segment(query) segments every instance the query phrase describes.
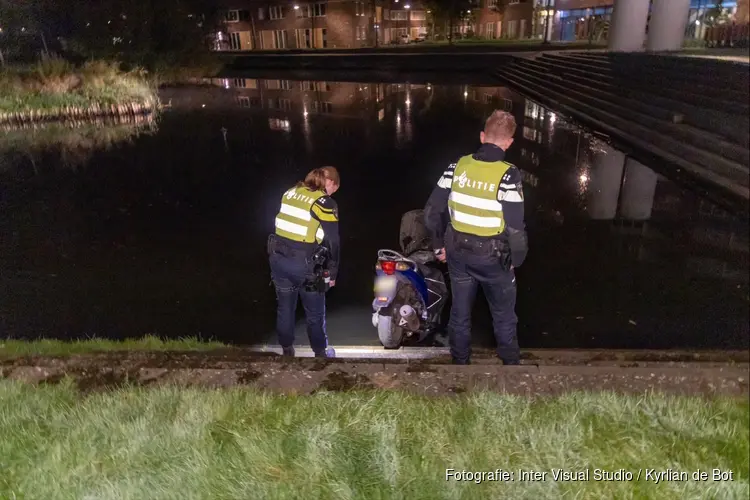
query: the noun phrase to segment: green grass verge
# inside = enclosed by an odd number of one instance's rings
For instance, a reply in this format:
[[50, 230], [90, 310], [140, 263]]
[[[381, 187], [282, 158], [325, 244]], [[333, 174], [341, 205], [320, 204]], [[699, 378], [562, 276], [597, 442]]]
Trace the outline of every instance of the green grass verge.
[[[609, 394], [576, 394], [537, 400], [483, 393], [461, 398], [422, 398], [395, 392], [326, 393], [309, 396], [264, 395], [247, 389], [206, 390], [171, 387], [130, 389], [80, 396], [70, 383], [38, 387], [3, 380], [0, 389], [0, 498], [233, 499], [460, 499], [509, 498], [641, 499], [748, 498], [748, 421], [750, 410], [747, 401], [658, 396], [626, 397]], [[459, 471], [530, 470], [548, 472], [546, 480], [496, 482], [446, 481], [446, 468]], [[688, 481], [647, 481], [646, 469], [685, 471]], [[570, 471], [591, 470], [588, 482], [554, 481], [550, 471], [561, 468]], [[594, 481], [594, 469], [632, 471], [632, 481]], [[733, 481], [712, 481], [713, 468], [733, 472]], [[691, 480], [692, 473], [700, 469], [710, 474], [707, 481]]]
[[155, 336], [148, 335], [137, 339], [128, 339], [121, 341], [102, 339], [93, 339], [73, 341], [66, 341], [46, 339], [31, 341], [10, 339], [0, 340], [0, 357], [6, 357], [30, 355], [64, 355], [113, 351], [165, 351], [169, 350], [186, 351], [201, 351], [227, 347], [224, 343], [191, 337], [163, 340]]
[[135, 104], [151, 108], [159, 102], [154, 86], [146, 77], [145, 73], [137, 69], [125, 72], [120, 70], [117, 63], [101, 61], [91, 61], [78, 68], [63, 59], [47, 58], [34, 65], [6, 67], [0, 74], [0, 115], [17, 113], [44, 112], [55, 112], [63, 108], [73, 108], [79, 110], [86, 110], [96, 107], [122, 106]]

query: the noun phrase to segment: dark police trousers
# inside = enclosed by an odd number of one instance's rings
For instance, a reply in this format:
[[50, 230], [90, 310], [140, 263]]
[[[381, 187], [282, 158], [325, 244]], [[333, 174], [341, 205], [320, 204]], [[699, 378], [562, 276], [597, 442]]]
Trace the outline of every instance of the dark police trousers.
[[278, 303], [277, 308], [277, 330], [279, 343], [283, 347], [291, 347], [294, 343], [295, 337], [294, 330], [298, 296], [301, 297], [302, 304], [305, 312], [308, 338], [312, 349], [316, 355], [320, 356], [324, 355], [328, 344], [325, 321], [325, 293], [316, 291], [306, 291], [304, 285], [308, 271], [307, 256], [305, 252], [295, 249], [280, 253], [274, 253], [270, 255], [271, 276], [276, 290]]
[[468, 364], [471, 356], [471, 314], [478, 286], [481, 285], [488, 302], [492, 317], [494, 334], [497, 344], [497, 354], [505, 364], [519, 364], [520, 354], [517, 338], [517, 317], [515, 313], [516, 295], [516, 285], [514, 270], [505, 270], [500, 264], [499, 258], [485, 255], [479, 256], [462, 249], [458, 250], [448, 247], [446, 252], [452, 291], [452, 305], [448, 327], [450, 351], [455, 363], [460, 364]]

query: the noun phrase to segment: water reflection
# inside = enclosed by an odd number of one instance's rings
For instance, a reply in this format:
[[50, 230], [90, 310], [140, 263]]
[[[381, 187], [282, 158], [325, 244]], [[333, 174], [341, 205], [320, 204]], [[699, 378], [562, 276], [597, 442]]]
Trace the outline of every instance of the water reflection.
[[[329, 301], [331, 341], [335, 344], [378, 342], [369, 322], [373, 259], [377, 248], [396, 245], [401, 213], [422, 206], [447, 163], [476, 148], [482, 120], [498, 107], [514, 114], [520, 126], [507, 158], [522, 169], [531, 252], [519, 275], [519, 333], [523, 345], [531, 347], [747, 347], [749, 338], [747, 322], [748, 242], [746, 223], [692, 194], [624, 154], [601, 137], [501, 86], [235, 78], [209, 81], [205, 87], [163, 90], [162, 101], [172, 103], [162, 116], [156, 135], [86, 161], [108, 167], [92, 169], [56, 191], [5, 190], [13, 196], [0, 213], [0, 231], [13, 237], [0, 242], [0, 260], [10, 274], [50, 268], [60, 277], [53, 287], [14, 277], [12, 298], [0, 301], [0, 329], [22, 335], [31, 321], [36, 332], [116, 331], [213, 336], [233, 341], [260, 342], [273, 330], [274, 295], [269, 287], [264, 244], [278, 206], [278, 195], [313, 166], [332, 163], [342, 171], [342, 188], [336, 195], [342, 215], [342, 279]], [[479, 307], [475, 341], [491, 343], [489, 315]], [[57, 160], [39, 156], [39, 164], [54, 165]], [[47, 307], [23, 301], [33, 295]]]
[[[393, 148], [408, 148], [413, 136], [413, 116], [429, 118], [432, 109], [460, 100], [465, 111], [477, 118], [477, 124], [494, 109], [504, 109], [515, 114], [519, 127], [515, 145], [509, 153], [510, 159], [522, 168], [527, 198], [527, 210], [540, 218], [545, 231], [555, 227], [587, 228], [586, 219], [609, 223], [607, 246], [592, 250], [627, 256], [637, 262], [668, 260], [673, 264], [683, 262], [669, 272], [746, 284], [748, 280], [747, 265], [748, 243], [743, 224], [725, 213], [726, 224], [716, 224], [702, 214], [709, 202], [687, 195], [669, 181], [606, 142], [531, 100], [522, 97], [505, 87], [468, 85], [460, 86], [331, 82], [281, 81], [254, 79], [236, 79], [212, 83], [231, 90], [237, 105], [257, 113], [277, 114], [280, 108], [288, 133], [291, 117], [301, 112], [304, 117], [303, 133], [307, 150], [312, 152], [311, 128], [329, 126], [318, 121], [356, 118], [368, 132], [375, 123], [392, 130]], [[716, 234], [709, 241], [714, 250], [712, 256], [699, 256], [702, 247], [696, 246], [695, 235], [704, 235], [708, 224]], [[615, 265], [625, 267], [626, 263], [619, 259]], [[675, 283], [676, 288], [688, 285]], [[682, 203], [665, 202], [672, 199]]]
[[[536, 103], [500, 86], [472, 85], [459, 86], [403, 83], [371, 83], [236, 78], [207, 80], [209, 84], [226, 92], [183, 95], [173, 103], [176, 110], [193, 108], [198, 104], [216, 109], [231, 107], [267, 116], [268, 129], [290, 135], [295, 127], [300, 127], [307, 152], [311, 154], [315, 148], [313, 129], [317, 126], [330, 132], [332, 124], [346, 124], [354, 120], [363, 128], [365, 138], [372, 133], [372, 127], [378, 124], [392, 131], [393, 145], [396, 149], [408, 148], [414, 133], [414, 116], [428, 117], [432, 107], [453, 103], [457, 93], [468, 113], [480, 120], [496, 108], [514, 112], [519, 126], [515, 146], [509, 153], [511, 159], [522, 169], [526, 188], [539, 206], [531, 207], [544, 216], [547, 224], [561, 226], [565, 220], [580, 221], [583, 212], [593, 221], [610, 221], [615, 232], [635, 233], [627, 228], [629, 223], [644, 223], [652, 220], [657, 193], [661, 193], [661, 200], [674, 196], [681, 200], [691, 200], [693, 207], [689, 213], [675, 206], [672, 212], [658, 211], [657, 226], [662, 222], [680, 220], [686, 225], [692, 224], [711, 203], [683, 194], [674, 184], [594, 135]], [[723, 237], [711, 239], [715, 247], [723, 241], [731, 242], [731, 251], [722, 257], [721, 264], [703, 268], [693, 264], [696, 258], [688, 258], [685, 271], [747, 283], [745, 255], [748, 251], [747, 237], [736, 221], [717, 230]], [[571, 190], [559, 185], [550, 187], [557, 194], [538, 199], [534, 192], [539, 189], [539, 176], [545, 173], [550, 179], [571, 176], [565, 183]], [[657, 231], [650, 224], [638, 230], [640, 247], [660, 240], [647, 237]], [[350, 125], [335, 129], [338, 135], [351, 138]], [[569, 192], [576, 193], [572, 199], [558, 199], [560, 195]], [[649, 254], [642, 249], [635, 253], [641, 256]], [[715, 274], [706, 270], [721, 268]], [[712, 208], [714, 214], [722, 209]]]
[[[0, 135], [0, 157], [5, 159], [1, 164], [3, 170], [15, 167], [30, 166], [36, 175], [41, 165], [57, 165], [74, 168], [86, 164], [97, 151], [104, 151], [116, 146], [131, 143], [139, 135], [156, 133], [158, 128], [153, 114], [137, 116], [91, 120], [56, 122], [42, 122], [19, 124], [3, 124]], [[53, 157], [50, 162], [47, 156]]]

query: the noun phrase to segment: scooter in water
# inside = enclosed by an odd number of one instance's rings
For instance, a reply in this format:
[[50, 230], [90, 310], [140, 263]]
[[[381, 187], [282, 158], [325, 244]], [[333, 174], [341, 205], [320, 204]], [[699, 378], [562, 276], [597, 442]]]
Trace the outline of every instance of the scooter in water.
[[387, 349], [397, 349], [408, 343], [418, 343], [423, 341], [430, 335], [440, 330], [442, 310], [449, 296], [444, 275], [439, 262], [430, 248], [429, 239], [424, 228], [423, 210], [415, 210], [403, 215], [401, 230], [401, 252], [387, 249], [378, 250], [378, 258], [375, 268], [375, 299], [372, 304], [373, 308], [372, 323], [377, 329], [380, 342]]

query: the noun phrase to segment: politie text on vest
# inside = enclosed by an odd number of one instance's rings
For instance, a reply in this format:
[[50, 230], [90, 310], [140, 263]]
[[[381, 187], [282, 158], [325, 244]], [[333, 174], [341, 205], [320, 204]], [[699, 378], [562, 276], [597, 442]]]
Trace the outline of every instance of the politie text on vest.
[[496, 184], [492, 183], [483, 182], [474, 180], [468, 178], [464, 170], [459, 177], [454, 178], [454, 181], [457, 181], [460, 188], [468, 187], [479, 190], [485, 190], [491, 192], [496, 192]]
[[295, 191], [295, 188], [286, 192], [285, 197], [290, 200], [292, 199], [300, 201], [311, 204], [314, 203], [315, 199], [311, 197], [300, 194]]

